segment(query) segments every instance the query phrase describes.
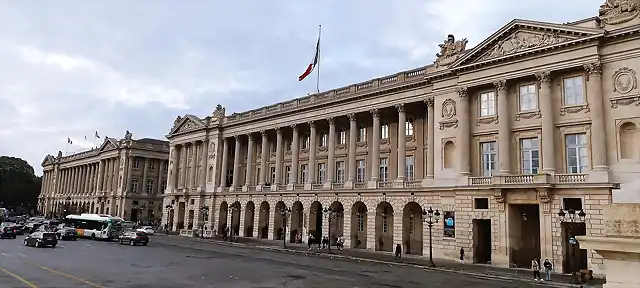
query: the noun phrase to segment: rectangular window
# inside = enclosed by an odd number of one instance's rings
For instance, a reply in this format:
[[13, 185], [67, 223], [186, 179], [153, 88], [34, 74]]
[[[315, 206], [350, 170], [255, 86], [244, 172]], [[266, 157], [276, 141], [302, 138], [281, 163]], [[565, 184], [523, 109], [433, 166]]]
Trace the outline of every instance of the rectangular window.
[[538, 174], [539, 168], [539, 143], [538, 138], [531, 138], [527, 139], [520, 139], [521, 165], [521, 170], [522, 174]]
[[284, 182], [287, 186], [290, 182], [291, 172], [291, 166], [285, 166], [285, 174], [286, 176], [284, 180]]
[[364, 160], [357, 160], [357, 177], [356, 181], [360, 183], [365, 182], [366, 180], [366, 161]]
[[385, 212], [383, 212], [382, 219], [382, 227], [383, 233], [388, 233], [388, 226], [389, 226], [387, 213]]
[[358, 133], [358, 142], [366, 142], [366, 126], [362, 125], [363, 126], [360, 126]]
[[136, 193], [138, 192], [138, 179], [132, 179], [131, 182], [131, 192]]
[[410, 181], [414, 180], [414, 157], [412, 156], [407, 156], [405, 162], [406, 160], [406, 165], [405, 176], [408, 181]]
[[484, 210], [489, 209], [489, 203], [488, 198], [474, 198], [474, 209]]
[[536, 85], [532, 84], [530, 85], [520, 86], [519, 91], [520, 111], [528, 111], [537, 109], [537, 100]]
[[576, 77], [567, 78], [563, 78], [564, 106], [573, 105], [580, 105], [585, 103], [583, 85], [583, 79], [581, 75]]
[[325, 133], [323, 133], [320, 138], [321, 142], [320, 140], [320, 147], [327, 147], [328, 140], [327, 139], [327, 134]]
[[339, 134], [339, 143], [337, 144], [346, 144], [347, 130], [343, 128], [344, 129], [340, 129]]
[[414, 133], [414, 127], [413, 122], [414, 124], [413, 118], [407, 118], [406, 122], [405, 133], [406, 136], [412, 136]]
[[380, 139], [389, 139], [389, 124], [386, 122], [384, 122], [381, 126], [381, 132]]
[[270, 175], [272, 177], [270, 177], [272, 185], [274, 183], [276, 183], [276, 168], [274, 167], [270, 167]]
[[388, 158], [380, 158], [379, 177], [379, 181], [384, 182], [388, 182], [389, 178], [388, 177], [389, 172], [388, 169]]
[[493, 91], [489, 92], [481, 93], [479, 99], [480, 97], [480, 116], [483, 117], [488, 116], [492, 116], [496, 114], [496, 104], [495, 93]]
[[496, 160], [497, 156], [496, 149], [496, 141], [488, 142], [481, 143], [482, 171], [482, 177], [488, 177], [492, 176], [496, 174]]
[[318, 183], [324, 183], [326, 174], [326, 164], [324, 163], [318, 163]]
[[309, 173], [308, 168], [309, 170], [308, 164], [302, 164], [301, 167], [301, 178], [302, 183], [307, 183], [308, 181], [308, 177]]
[[155, 192], [153, 190], [154, 186], [154, 180], [150, 179], [148, 179], [146, 185], [145, 190], [147, 194], [151, 194]]
[[344, 183], [345, 171], [345, 162], [343, 161], [337, 161], [336, 164], [336, 183]]
[[304, 137], [303, 135], [302, 142], [302, 149], [309, 149], [310, 145], [309, 147], [310, 141], [310, 137], [309, 135], [305, 135]]
[[139, 169], [140, 167], [140, 160], [139, 158], [135, 158], [134, 160], [133, 167], [135, 169]]
[[587, 170], [588, 157], [586, 133], [581, 133], [579, 134], [571, 134], [565, 136], [565, 142], [567, 158], [567, 173], [585, 173]]
[[148, 167], [148, 169], [153, 170], [155, 169], [155, 161], [152, 159], [147, 159]]

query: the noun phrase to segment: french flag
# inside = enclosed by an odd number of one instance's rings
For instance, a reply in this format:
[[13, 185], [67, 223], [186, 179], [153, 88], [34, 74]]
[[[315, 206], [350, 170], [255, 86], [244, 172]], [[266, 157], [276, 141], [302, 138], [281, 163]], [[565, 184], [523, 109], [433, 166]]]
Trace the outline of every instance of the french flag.
[[299, 77], [299, 81], [302, 81], [308, 76], [312, 73], [316, 66], [318, 62], [319, 54], [319, 52], [320, 38], [318, 38], [314, 57], [312, 61], [308, 66], [304, 72]]

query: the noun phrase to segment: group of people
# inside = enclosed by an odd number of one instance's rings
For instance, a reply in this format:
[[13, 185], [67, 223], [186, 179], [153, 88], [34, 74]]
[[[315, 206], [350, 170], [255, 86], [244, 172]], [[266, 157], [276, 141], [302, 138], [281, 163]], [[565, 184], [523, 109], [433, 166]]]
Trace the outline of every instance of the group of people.
[[[547, 259], [546, 258], [541, 267], [540, 263], [539, 258], [535, 257], [532, 260], [531, 268], [532, 266], [534, 280], [539, 281], [545, 281], [543, 280], [549, 281], [551, 280], [551, 276], [553, 269], [553, 264]], [[544, 269], [545, 273], [545, 279], [542, 279], [540, 272], [541, 268], [545, 268]]]
[[[314, 236], [311, 232], [308, 236], [308, 249], [311, 250], [323, 250], [328, 249], [331, 244], [328, 236], [325, 236], [320, 239], [316, 239], [315, 234]], [[336, 240], [335, 245], [338, 250], [342, 250], [344, 249], [344, 245], [345, 239], [342, 235], [336, 238]]]

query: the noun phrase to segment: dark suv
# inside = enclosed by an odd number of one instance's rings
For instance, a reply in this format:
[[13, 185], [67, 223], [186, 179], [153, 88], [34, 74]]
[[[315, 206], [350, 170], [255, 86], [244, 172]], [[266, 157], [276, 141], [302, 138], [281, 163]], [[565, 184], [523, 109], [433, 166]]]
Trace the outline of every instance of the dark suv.
[[44, 247], [49, 246], [52, 248], [56, 247], [58, 241], [56, 235], [52, 232], [47, 232], [37, 231], [33, 233], [28, 235], [27, 235], [23, 242], [25, 246]]
[[15, 239], [16, 237], [16, 232], [15, 227], [11, 226], [5, 226], [1, 228], [0, 235], [0, 239]]
[[147, 234], [143, 232], [137, 232], [133, 231], [135, 232], [127, 232], [120, 236], [119, 241], [120, 244], [128, 244], [132, 246], [134, 246], [137, 244], [141, 244], [145, 246], [149, 243], [149, 238]]

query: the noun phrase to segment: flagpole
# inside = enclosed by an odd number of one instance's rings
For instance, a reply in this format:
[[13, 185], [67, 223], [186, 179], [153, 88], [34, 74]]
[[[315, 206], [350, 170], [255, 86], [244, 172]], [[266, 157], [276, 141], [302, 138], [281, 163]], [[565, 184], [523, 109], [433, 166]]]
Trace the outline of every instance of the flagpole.
[[318, 94], [320, 92], [319, 88], [320, 80], [320, 47], [321, 29], [321, 25], [319, 25], [319, 29], [318, 44], [318, 48], [317, 46], [318, 51], [317, 68], [317, 79], [316, 88]]

